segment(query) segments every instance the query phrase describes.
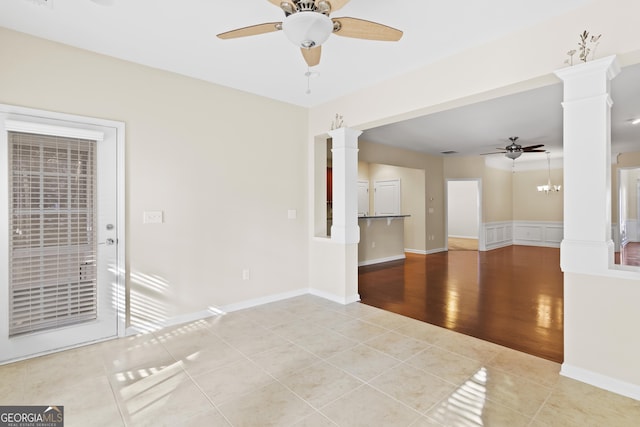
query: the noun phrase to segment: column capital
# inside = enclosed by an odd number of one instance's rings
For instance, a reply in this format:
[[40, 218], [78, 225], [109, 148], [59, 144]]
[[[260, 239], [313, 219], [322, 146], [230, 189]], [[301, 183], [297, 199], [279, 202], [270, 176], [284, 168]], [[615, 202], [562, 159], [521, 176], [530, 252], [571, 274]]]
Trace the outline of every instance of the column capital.
[[333, 148], [357, 148], [358, 138], [362, 133], [362, 131], [356, 129], [345, 127], [335, 129], [328, 132], [328, 133], [332, 139]]
[[609, 82], [618, 75], [621, 69], [616, 56], [612, 55], [604, 58], [556, 70], [555, 73], [564, 83], [564, 102], [569, 102], [573, 100], [582, 99], [607, 93], [609, 93]]

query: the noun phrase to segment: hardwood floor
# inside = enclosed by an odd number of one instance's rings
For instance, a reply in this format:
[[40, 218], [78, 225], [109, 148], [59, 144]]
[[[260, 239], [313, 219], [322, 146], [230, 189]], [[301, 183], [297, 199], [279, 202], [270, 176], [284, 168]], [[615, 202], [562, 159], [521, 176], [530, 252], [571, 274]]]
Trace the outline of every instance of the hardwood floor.
[[363, 303], [401, 314], [452, 330], [557, 362], [563, 362], [563, 275], [559, 267], [560, 249], [520, 246], [510, 246], [486, 252], [470, 251], [453, 251], [427, 255], [407, 254], [407, 259], [359, 268], [359, 292]]
[[640, 266], [640, 243], [636, 242], [631, 242], [626, 244], [624, 248], [620, 252], [615, 254], [615, 258], [616, 262], [623, 265], [634, 266]]
[[448, 251], [457, 250], [473, 250], [478, 251], [478, 239], [464, 238], [448, 237]]

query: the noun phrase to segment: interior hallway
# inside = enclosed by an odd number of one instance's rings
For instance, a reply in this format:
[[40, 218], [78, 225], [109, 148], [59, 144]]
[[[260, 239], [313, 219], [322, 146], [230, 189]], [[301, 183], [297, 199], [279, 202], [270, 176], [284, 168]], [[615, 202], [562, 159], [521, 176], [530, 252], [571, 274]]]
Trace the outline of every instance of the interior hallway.
[[406, 260], [397, 261], [359, 268], [359, 292], [363, 303], [381, 308], [475, 337], [557, 362], [563, 362], [563, 275], [560, 269], [560, 249], [523, 246], [510, 246], [486, 252], [468, 251], [454, 251], [425, 255], [407, 254]]

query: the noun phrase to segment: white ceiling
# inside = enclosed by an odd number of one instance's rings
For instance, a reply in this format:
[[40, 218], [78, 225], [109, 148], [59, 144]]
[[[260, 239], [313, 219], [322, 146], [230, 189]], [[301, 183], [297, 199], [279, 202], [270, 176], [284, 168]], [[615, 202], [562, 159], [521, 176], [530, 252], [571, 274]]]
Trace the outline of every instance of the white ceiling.
[[[219, 1], [211, 0], [1, 0], [0, 5], [0, 26], [141, 64], [174, 72], [305, 107], [312, 107], [436, 61], [442, 58], [570, 11], [594, 0], [437, 0], [353, 0], [331, 16], [350, 16], [382, 23], [403, 30], [405, 36], [398, 42], [383, 42], [353, 39], [332, 35], [324, 45], [320, 65], [311, 69], [320, 75], [311, 81], [311, 94], [307, 94], [306, 65], [298, 49], [280, 32], [238, 39], [219, 40], [216, 34], [240, 27], [284, 19], [284, 13], [267, 0]], [[557, 85], [366, 131], [366, 139], [436, 154], [442, 151], [454, 150], [467, 155], [483, 153], [507, 145], [509, 136], [519, 136], [523, 145], [541, 143], [553, 150], [561, 148], [561, 88]], [[631, 140], [630, 129], [622, 127], [622, 120], [640, 116], [640, 110], [632, 104], [639, 92], [635, 88], [632, 96], [614, 98], [619, 113], [614, 124], [614, 133]], [[640, 72], [631, 83], [640, 82]], [[613, 82], [622, 80], [626, 72]]]
[[[483, 0], [353, 0], [331, 16], [349, 16], [382, 23], [403, 30], [404, 35], [400, 42], [383, 42], [354, 39], [332, 35], [324, 45], [320, 65], [312, 69], [320, 75], [311, 81], [312, 94], [306, 95], [306, 65], [298, 48], [289, 42], [281, 32], [230, 40], [219, 40], [216, 34], [240, 27], [283, 20], [283, 12], [267, 0], [222, 1], [218, 0], [1, 0], [0, 5], [0, 26], [134, 62], [178, 73], [306, 107], [314, 106], [356, 90], [404, 73], [468, 48], [506, 35], [520, 28], [530, 26], [588, 3], [594, 0]], [[42, 1], [49, 6], [38, 6]]]

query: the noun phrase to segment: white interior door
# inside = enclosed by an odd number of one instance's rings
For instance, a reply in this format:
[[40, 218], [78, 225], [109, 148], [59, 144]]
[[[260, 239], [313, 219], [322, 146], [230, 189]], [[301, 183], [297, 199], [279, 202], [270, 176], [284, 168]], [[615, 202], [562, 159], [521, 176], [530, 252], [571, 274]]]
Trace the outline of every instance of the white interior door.
[[0, 222], [9, 225], [0, 240], [0, 284], [2, 311], [0, 322], [0, 363], [117, 336], [122, 299], [118, 246], [118, 229], [117, 128], [31, 116], [4, 113], [0, 122]]

